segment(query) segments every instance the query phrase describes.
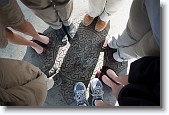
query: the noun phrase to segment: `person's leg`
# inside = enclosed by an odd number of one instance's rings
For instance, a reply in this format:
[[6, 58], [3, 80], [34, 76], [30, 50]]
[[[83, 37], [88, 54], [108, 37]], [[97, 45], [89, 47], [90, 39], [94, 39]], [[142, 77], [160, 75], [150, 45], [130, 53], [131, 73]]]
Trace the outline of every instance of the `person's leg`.
[[18, 31], [33, 37], [37, 40], [45, 44], [48, 44], [49, 42], [49, 38], [47, 36], [39, 35], [36, 31], [32, 24], [29, 22], [25, 20], [24, 22], [17, 26], [13, 26], [12, 28]]
[[118, 95], [120, 91], [124, 86], [124, 84], [122, 85], [118, 85], [113, 82], [105, 75], [102, 76], [102, 81], [108, 86], [111, 88], [113, 93], [116, 97], [117, 99], [118, 97]]
[[113, 16], [111, 15], [119, 10], [117, 9], [120, 9], [123, 4], [123, 0], [106, 0], [105, 6], [104, 10], [99, 17], [100, 17], [101, 20], [107, 22], [109, 21], [111, 16]]
[[8, 4], [2, 8], [1, 15], [4, 18], [2, 19], [6, 26], [7, 27], [11, 27], [15, 29], [16, 29], [16, 30], [29, 35], [33, 37], [39, 41], [44, 42], [42, 43], [48, 44], [49, 42], [49, 38], [41, 35], [38, 35], [38, 34], [34, 28], [31, 23], [27, 22], [24, 18], [24, 16], [16, 0], [13, 0], [8, 3], [10, 4]]
[[[60, 16], [59, 16], [57, 11], [56, 10], [54, 3], [54, 1], [46, 0], [21, 0], [28, 8], [32, 9], [35, 14], [45, 22], [51, 26], [55, 31], [56, 36], [57, 36], [60, 41], [66, 44], [68, 39], [68, 38], [62, 27], [62, 24]], [[50, 16], [49, 14], [50, 12]]]
[[100, 17], [97, 23], [96, 24], [95, 29], [96, 31], [100, 31], [104, 30], [107, 25], [107, 24], [110, 19], [110, 18], [114, 12], [115, 13], [120, 7], [121, 9], [122, 4], [122, 0], [106, 0], [105, 6], [103, 10], [99, 16]]
[[6, 39], [5, 28], [2, 21], [1, 20], [0, 18], [0, 48], [5, 48], [7, 46], [8, 42], [7, 37]]
[[98, 1], [94, 0], [89, 0], [88, 5], [88, 12], [89, 16], [94, 17], [94, 18], [100, 15], [101, 15], [101, 14], [103, 11], [105, 7], [106, 1], [107, 0], [96, 0]]
[[43, 105], [47, 95], [47, 77], [40, 69], [29, 63], [25, 61], [16, 60], [10, 59], [0, 59], [0, 85], [1, 83], [0, 92], [0, 100], [2, 100], [6, 102], [13, 102], [17, 105], [24, 105], [35, 106], [39, 106]]
[[25, 45], [30, 46], [39, 54], [41, 54], [43, 51], [43, 47], [39, 46], [39, 45], [32, 41], [30, 41], [26, 39], [17, 33], [15, 32], [13, 32], [7, 28], [6, 29], [6, 38], [12, 43], [20, 45]]
[[95, 17], [99, 16], [103, 11], [105, 6], [106, 0], [96, 0], [98, 1], [94, 0], [89, 0], [88, 3], [88, 13], [84, 16], [83, 23], [85, 26], [89, 26], [93, 21]]
[[73, 9], [73, 0], [69, 0], [71, 1], [64, 7], [60, 9], [57, 9], [58, 14], [61, 20], [64, 25], [64, 26], [68, 26], [72, 23], [71, 16]]
[[114, 53], [113, 55], [114, 59], [120, 62], [120, 61], [124, 60], [128, 60], [132, 58], [138, 58], [146, 56], [159, 56], [160, 54], [160, 49], [157, 44], [154, 38], [152, 31], [150, 31], [144, 36], [143, 37], [138, 43], [137, 41], [137, 43], [127, 47], [122, 47], [121, 49], [121, 47], [117, 49], [117, 53]]
[[[49, 42], [49, 38], [47, 37], [38, 35], [33, 26], [28, 22], [24, 19], [24, 16], [19, 6], [16, 1], [17, 0], [12, 0], [14, 1], [10, 1], [9, 4], [8, 4], [3, 7], [2, 6], [1, 12], [2, 13], [0, 13], [3, 18], [1, 19], [4, 24], [5, 27], [11, 27], [19, 31], [32, 36], [36, 39], [46, 44], [50, 43]], [[31, 42], [20, 36], [18, 35], [20, 34], [15, 33], [15, 34], [8, 29], [5, 29], [5, 37], [8, 37], [9, 40], [16, 44], [26, 45], [33, 46], [35, 48], [36, 48], [37, 53], [41, 53], [43, 52], [43, 48], [32, 42]]]
[[65, 7], [62, 8], [57, 10], [59, 16], [63, 24], [66, 31], [66, 32], [71, 39], [73, 39], [75, 35], [77, 30], [74, 24], [72, 23], [71, 16], [73, 8], [73, 0], [70, 0]]
[[113, 106], [110, 104], [106, 103], [102, 100], [96, 100], [95, 102], [95, 106]]
[[[117, 41], [113, 36], [113, 39], [108, 41], [110, 42], [108, 43], [110, 47], [121, 48], [115, 55], [114, 57], [118, 57], [123, 59], [120, 60], [127, 60], [133, 58], [138, 58], [138, 55], [140, 55], [136, 53], [139, 53], [135, 51], [135, 44], [136, 44], [142, 39], [146, 37], [149, 32], [153, 32], [151, 30], [151, 26], [149, 20], [147, 12], [144, 4], [144, 0], [134, 0], [131, 7], [130, 12], [130, 16], [127, 25], [126, 29], [123, 31], [122, 35], [118, 36]], [[143, 46], [145, 47], [146, 45], [149, 46], [149, 42], [144, 42], [147, 43]], [[152, 38], [147, 37], [147, 39], [154, 39], [154, 36], [152, 36]], [[154, 42], [153, 43], [154, 45]]]
[[[60, 29], [62, 26], [62, 24], [59, 17], [57, 12], [56, 11], [54, 7], [54, 4], [49, 0], [21, 0], [22, 3], [26, 5], [26, 6], [32, 10], [33, 10], [34, 13], [45, 22], [50, 25], [53, 29]], [[50, 16], [49, 14], [50, 12]]]

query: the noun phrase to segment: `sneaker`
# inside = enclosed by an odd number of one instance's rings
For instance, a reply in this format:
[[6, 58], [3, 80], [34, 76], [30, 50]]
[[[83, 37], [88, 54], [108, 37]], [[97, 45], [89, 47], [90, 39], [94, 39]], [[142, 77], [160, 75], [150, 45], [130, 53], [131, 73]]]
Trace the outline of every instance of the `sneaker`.
[[72, 23], [68, 26], [64, 26], [64, 28], [67, 33], [69, 38], [72, 39], [73, 39], [77, 31], [77, 30], [74, 24]]
[[90, 81], [91, 93], [93, 94], [91, 94], [93, 97], [92, 102], [92, 106], [95, 106], [95, 100], [103, 100], [103, 96], [104, 92], [103, 90], [103, 86], [101, 82], [98, 78], [94, 78]]
[[128, 60], [119, 56], [118, 52], [114, 52], [116, 53], [113, 53], [113, 58], [117, 61], [119, 62], [128, 61]]
[[83, 25], [86, 26], [88, 26], [93, 22], [94, 18], [87, 14], [84, 16], [83, 23]]
[[89, 104], [86, 98], [86, 88], [84, 84], [85, 83], [79, 82], [77, 82], [74, 87], [74, 98], [76, 101], [77, 106], [82, 105], [88, 106]]
[[95, 30], [98, 32], [99, 32], [103, 31], [106, 27], [107, 26], [107, 22], [103, 21], [100, 19], [99, 18], [95, 26]]
[[55, 30], [55, 32], [58, 38], [62, 43], [67, 44], [68, 39], [67, 35], [64, 30], [65, 29], [62, 28]]

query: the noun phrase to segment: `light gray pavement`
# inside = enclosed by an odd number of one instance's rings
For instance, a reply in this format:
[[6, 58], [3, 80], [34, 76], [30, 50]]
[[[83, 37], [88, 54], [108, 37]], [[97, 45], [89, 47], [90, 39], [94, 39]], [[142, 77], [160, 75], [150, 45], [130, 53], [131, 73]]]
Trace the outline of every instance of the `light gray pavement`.
[[[109, 37], [110, 36], [121, 31], [125, 28], [129, 14], [129, 10], [132, 2], [132, 0], [124, 0], [124, 3], [120, 9], [114, 15], [113, 13], [110, 23]], [[4, 49], [0, 49], [0, 58], [9, 58], [22, 60], [26, 52], [26, 46], [20, 46], [12, 44], [10, 44]], [[40, 19], [33, 14], [31, 10], [26, 7], [18, 0], [17, 0], [24, 14], [26, 19], [33, 24], [35, 28], [38, 32], [42, 32], [48, 28], [49, 26]], [[74, 9], [72, 15], [72, 19], [74, 23], [77, 23], [81, 21], [86, 13], [87, 13], [88, 4], [88, 0], [73, 0], [74, 4]], [[30, 39], [31, 39], [31, 37], [20, 34]], [[108, 96], [110, 92], [107, 92], [107, 94]], [[112, 100], [106, 99], [110, 102]], [[129, 63], [130, 65], [130, 62]]]

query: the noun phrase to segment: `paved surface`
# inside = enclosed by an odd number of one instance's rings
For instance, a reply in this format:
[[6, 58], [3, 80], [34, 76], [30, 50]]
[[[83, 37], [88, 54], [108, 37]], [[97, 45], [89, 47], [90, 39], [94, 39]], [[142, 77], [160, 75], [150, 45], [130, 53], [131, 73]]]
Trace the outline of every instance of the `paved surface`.
[[[35, 27], [37, 31], [42, 32], [46, 35], [50, 37], [49, 38], [55, 42], [48, 47], [45, 48], [49, 51], [41, 55], [36, 54], [30, 47], [20, 46], [9, 44], [6, 49], [0, 49], [0, 57], [5, 58], [10, 58], [22, 60], [22, 59], [30, 62], [41, 69], [46, 75], [52, 67], [55, 63], [57, 70], [55, 78], [54, 76], [55, 83], [54, 87], [48, 91], [48, 94], [44, 106], [64, 106], [68, 105], [72, 106], [76, 104], [75, 103], [73, 97], [73, 87], [76, 82], [80, 81], [84, 82], [87, 88], [89, 82], [95, 75], [96, 71], [100, 69], [102, 65], [107, 65], [114, 69], [117, 74], [126, 74], [128, 62], [119, 63], [112, 59], [112, 54], [114, 51], [110, 49], [101, 49], [101, 45], [107, 35], [111, 36], [113, 34], [120, 31], [125, 27], [127, 20], [128, 16], [129, 8], [131, 4], [132, 0], [125, 0], [125, 5], [116, 13], [112, 16], [111, 23], [109, 23], [105, 30], [99, 33], [94, 30], [94, 26], [96, 22], [92, 23], [92, 25], [88, 27], [84, 27], [81, 21], [83, 17], [87, 11], [87, 0], [74, 0], [74, 9], [72, 15], [73, 21], [78, 29], [75, 38], [68, 43], [69, 44], [64, 45], [58, 40], [51, 28], [50, 28], [40, 19], [35, 16], [31, 11], [21, 4], [20, 4], [25, 16]], [[104, 90], [105, 94], [104, 97], [105, 101], [114, 105], [116, 101], [111, 91], [111, 89], [104, 85]], [[92, 99], [88, 92], [89, 101]], [[33, 39], [31, 37], [25, 36], [29, 39]]]

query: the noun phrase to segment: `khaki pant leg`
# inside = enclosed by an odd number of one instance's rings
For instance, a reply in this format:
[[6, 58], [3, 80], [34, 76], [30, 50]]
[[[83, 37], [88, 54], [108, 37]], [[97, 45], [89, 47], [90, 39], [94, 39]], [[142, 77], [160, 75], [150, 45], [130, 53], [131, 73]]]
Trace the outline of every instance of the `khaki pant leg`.
[[100, 17], [101, 20], [108, 22], [110, 19], [113, 13], [117, 12], [121, 7], [123, 4], [123, 0], [106, 0], [105, 6], [103, 11], [102, 12], [99, 17]]
[[58, 14], [60, 17], [60, 18], [65, 26], [68, 26], [72, 23], [71, 16], [73, 8], [73, 0], [70, 0], [70, 2], [68, 2], [68, 4], [63, 8], [57, 10]]
[[1, 20], [0, 18], [0, 48], [5, 48], [7, 46], [8, 42], [5, 31], [5, 26], [4, 26], [2, 21]]
[[21, 0], [23, 4], [25, 4], [28, 8], [32, 9], [35, 14], [45, 22], [51, 26], [52, 28], [56, 29], [60, 29], [62, 27], [62, 23], [60, 22], [60, 18], [55, 8], [54, 7], [53, 3], [49, 0]]
[[47, 78], [40, 70], [40, 69], [27, 62], [23, 61], [8, 59], [0, 59], [0, 87], [0, 93], [1, 93], [0, 97], [0, 101], [11, 102], [15, 102], [17, 106], [18, 105], [43, 105], [44, 102], [47, 94]]
[[88, 3], [88, 14], [92, 17], [96, 17], [100, 15], [101, 15], [101, 14], [104, 10], [106, 2], [106, 0], [89, 0]]

